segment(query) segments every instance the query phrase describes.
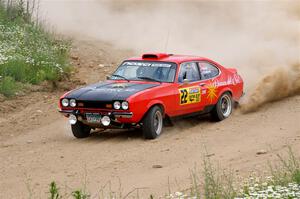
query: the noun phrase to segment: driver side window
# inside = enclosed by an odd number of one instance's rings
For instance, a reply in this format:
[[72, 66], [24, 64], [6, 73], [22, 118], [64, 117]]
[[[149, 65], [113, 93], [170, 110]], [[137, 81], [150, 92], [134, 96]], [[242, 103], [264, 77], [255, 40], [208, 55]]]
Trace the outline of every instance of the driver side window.
[[198, 81], [200, 80], [200, 76], [198, 68], [196, 63], [194, 62], [188, 62], [186, 63], [182, 63], [180, 67], [180, 70], [178, 78], [178, 82], [183, 83], [183, 80], [186, 79], [190, 82]]

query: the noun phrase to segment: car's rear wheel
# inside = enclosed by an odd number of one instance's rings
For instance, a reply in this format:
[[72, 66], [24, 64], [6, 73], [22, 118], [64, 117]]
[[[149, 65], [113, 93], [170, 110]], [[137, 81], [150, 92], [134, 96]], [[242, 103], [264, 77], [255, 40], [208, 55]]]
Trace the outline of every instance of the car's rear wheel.
[[226, 92], [220, 97], [217, 103], [212, 111], [212, 116], [215, 121], [221, 121], [227, 118], [231, 115], [233, 107], [233, 103], [232, 98], [230, 93]]
[[90, 127], [78, 121], [76, 124], [72, 125], [71, 126], [72, 131], [73, 135], [77, 138], [84, 138], [89, 137], [91, 129]]
[[160, 107], [158, 106], [154, 106], [148, 111], [143, 121], [143, 127], [142, 125], [143, 134], [145, 139], [154, 139], [158, 137], [162, 132], [163, 126], [163, 113]]

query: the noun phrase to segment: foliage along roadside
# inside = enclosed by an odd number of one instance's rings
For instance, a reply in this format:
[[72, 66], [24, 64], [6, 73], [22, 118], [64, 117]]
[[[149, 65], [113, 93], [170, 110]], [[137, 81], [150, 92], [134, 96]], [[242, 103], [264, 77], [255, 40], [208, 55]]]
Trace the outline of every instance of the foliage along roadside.
[[64, 78], [70, 72], [69, 59], [70, 42], [58, 39], [51, 33], [47, 32], [32, 16], [34, 4], [31, 8], [28, 1], [26, 4], [24, 0], [18, 0], [13, 2], [9, 0], [4, 2], [0, 0], [0, 93], [8, 97], [15, 95], [17, 91], [23, 89], [24, 85], [39, 84], [44, 81], [48, 81], [54, 84]]
[[[237, 181], [233, 177], [232, 172], [227, 172], [211, 163], [210, 159], [205, 154], [203, 160], [203, 169], [201, 173], [195, 169], [191, 170], [191, 187], [183, 191], [179, 191], [172, 193], [169, 189], [169, 193], [161, 197], [155, 197], [151, 194], [148, 198], [152, 199], [156, 198], [167, 199], [259, 199], [263, 198], [274, 199], [296, 199], [300, 198], [300, 159], [297, 157], [289, 147], [287, 156], [278, 155], [279, 163], [275, 165], [274, 163], [269, 165], [269, 177], [260, 177], [253, 175], [251, 176], [243, 182]], [[59, 194], [60, 190], [55, 182], [51, 182], [49, 189], [50, 199], [65, 198], [84, 199], [93, 198], [112, 198], [116, 199], [129, 198], [139, 198], [139, 189], [135, 189], [124, 196], [121, 190], [121, 182], [119, 191], [112, 191], [110, 183], [107, 188], [109, 189], [105, 190], [106, 186], [102, 187], [96, 195], [90, 195], [86, 189], [86, 179], [83, 188], [85, 189], [79, 189], [64, 195]]]

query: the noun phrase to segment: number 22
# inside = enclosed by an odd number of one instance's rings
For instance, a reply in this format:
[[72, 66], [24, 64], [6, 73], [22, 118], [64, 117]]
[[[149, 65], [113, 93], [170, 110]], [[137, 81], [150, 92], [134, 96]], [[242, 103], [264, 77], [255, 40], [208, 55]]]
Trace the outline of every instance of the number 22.
[[187, 99], [188, 93], [186, 89], [182, 89], [184, 90], [180, 90], [181, 94], [181, 102], [179, 103], [183, 104], [187, 103]]

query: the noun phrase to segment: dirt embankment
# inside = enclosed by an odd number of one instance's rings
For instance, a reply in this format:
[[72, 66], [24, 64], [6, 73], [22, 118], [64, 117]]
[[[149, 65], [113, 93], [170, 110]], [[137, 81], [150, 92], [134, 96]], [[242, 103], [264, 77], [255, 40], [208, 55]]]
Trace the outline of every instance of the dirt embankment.
[[24, 133], [25, 132], [53, 122], [60, 118], [57, 113], [58, 109], [58, 99], [66, 91], [91, 83], [104, 80], [107, 75], [112, 73], [119, 62], [126, 57], [133, 55], [129, 50], [119, 50], [104, 42], [98, 41], [81, 41], [75, 40], [73, 44], [70, 60], [74, 68], [69, 79], [58, 83], [57, 87], [54, 87], [46, 82], [39, 86], [32, 86], [18, 95], [15, 99], [3, 99], [0, 104], [0, 140], [5, 140], [10, 137], [14, 137]]

